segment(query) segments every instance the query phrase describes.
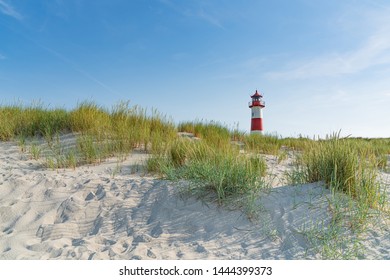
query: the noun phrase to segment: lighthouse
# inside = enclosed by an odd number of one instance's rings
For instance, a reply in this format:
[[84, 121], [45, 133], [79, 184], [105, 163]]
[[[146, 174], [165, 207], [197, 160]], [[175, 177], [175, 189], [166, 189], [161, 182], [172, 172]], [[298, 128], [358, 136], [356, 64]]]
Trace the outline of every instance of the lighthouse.
[[251, 134], [262, 134], [263, 130], [263, 126], [262, 119], [263, 117], [262, 110], [265, 106], [265, 102], [262, 99], [263, 95], [256, 90], [255, 94], [251, 95], [252, 101], [248, 104], [251, 109]]

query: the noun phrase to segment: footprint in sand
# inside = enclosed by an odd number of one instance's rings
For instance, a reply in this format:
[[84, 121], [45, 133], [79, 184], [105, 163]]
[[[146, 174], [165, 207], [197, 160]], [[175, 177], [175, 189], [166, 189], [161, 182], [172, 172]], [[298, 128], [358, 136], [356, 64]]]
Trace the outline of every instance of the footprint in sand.
[[162, 229], [159, 221], [158, 224], [154, 227], [153, 228], [151, 231], [151, 235], [153, 238], [157, 238], [163, 233], [163, 229]]

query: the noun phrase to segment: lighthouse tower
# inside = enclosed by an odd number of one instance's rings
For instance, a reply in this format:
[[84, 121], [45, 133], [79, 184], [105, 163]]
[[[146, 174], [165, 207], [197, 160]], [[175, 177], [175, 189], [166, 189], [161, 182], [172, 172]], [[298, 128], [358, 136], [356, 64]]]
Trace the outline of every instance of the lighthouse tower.
[[252, 100], [249, 104], [249, 108], [251, 108], [251, 133], [256, 134], [254, 133], [261, 134], [263, 131], [262, 117], [263, 118], [262, 110], [265, 106], [265, 102], [262, 99], [263, 95], [256, 90], [255, 94], [251, 96]]

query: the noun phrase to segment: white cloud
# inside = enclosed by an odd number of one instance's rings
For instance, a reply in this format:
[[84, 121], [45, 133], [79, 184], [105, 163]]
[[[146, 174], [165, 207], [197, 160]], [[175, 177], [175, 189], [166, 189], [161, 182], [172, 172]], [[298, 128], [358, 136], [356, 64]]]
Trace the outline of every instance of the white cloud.
[[320, 77], [335, 76], [357, 73], [375, 66], [390, 64], [390, 21], [387, 15], [377, 16], [367, 25], [371, 25], [371, 33], [363, 38], [358, 47], [349, 51], [341, 52], [335, 51], [326, 53], [314, 58], [306, 59], [299, 61], [291, 61], [287, 63], [287, 69], [279, 71], [269, 72], [264, 75], [271, 79], [303, 79]]
[[0, 12], [4, 14], [12, 17], [18, 20], [22, 20], [23, 18], [23, 16], [18, 12], [10, 5], [3, 0], [0, 0]]
[[371, 37], [359, 48], [349, 52], [343, 53], [333, 53], [324, 55], [320, 57], [298, 63], [298, 65], [289, 70], [274, 72], [269, 72], [266, 76], [273, 79], [303, 79], [316, 77], [333, 76], [339, 76], [345, 74], [350, 74], [359, 72], [371, 67], [390, 63], [390, 33], [386, 31], [386, 35], [381, 35], [377, 34]]
[[212, 25], [217, 26], [215, 27], [223, 28], [223, 26], [220, 21], [217, 17], [208, 13], [202, 8], [199, 12], [195, 13], [197, 14], [195, 15], [204, 20]]
[[211, 12], [205, 10], [211, 10], [211, 8], [204, 3], [210, 4], [207, 2], [199, 2], [195, 1], [195, 7], [190, 3], [183, 1], [175, 2], [171, 0], [160, 0], [161, 3], [167, 6], [172, 9], [179, 14], [185, 17], [192, 18], [196, 18], [204, 21], [210, 24], [219, 28], [224, 28], [220, 20], [216, 15]]

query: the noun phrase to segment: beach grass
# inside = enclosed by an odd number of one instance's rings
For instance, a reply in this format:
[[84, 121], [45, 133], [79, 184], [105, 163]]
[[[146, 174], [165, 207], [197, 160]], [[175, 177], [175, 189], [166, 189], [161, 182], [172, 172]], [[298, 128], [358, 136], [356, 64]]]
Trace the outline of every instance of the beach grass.
[[[120, 102], [110, 110], [98, 105], [91, 101], [85, 101], [78, 104], [76, 108], [72, 110], [57, 108], [52, 109], [44, 107], [41, 102], [35, 102], [30, 105], [24, 105], [20, 103], [0, 107], [0, 141], [17, 140], [22, 152], [27, 151], [28, 142], [34, 142], [29, 149], [32, 158], [39, 159], [41, 155], [41, 149], [34, 143], [38, 138], [45, 140], [48, 152], [46, 161], [46, 165], [55, 168], [72, 168], [84, 164], [98, 163], [111, 156], [121, 156], [130, 153], [133, 149], [143, 147], [146, 151], [158, 150], [174, 138], [177, 134], [177, 128], [169, 118], [155, 110], [150, 113], [145, 109], [135, 106], [130, 106], [128, 101]], [[67, 152], [59, 141], [59, 135], [73, 132], [78, 138], [76, 147]]]
[[152, 158], [148, 159], [148, 170], [157, 172], [167, 179], [178, 181], [185, 180], [191, 184], [186, 190], [198, 197], [203, 197], [211, 193], [215, 195], [216, 199], [219, 204], [226, 204], [226, 202], [238, 197], [245, 197], [249, 199], [255, 193], [266, 186], [263, 179], [266, 173], [266, 164], [264, 158], [259, 155], [250, 154], [244, 154], [240, 152], [240, 147], [236, 145], [232, 145], [232, 140], [236, 141], [245, 137], [243, 133], [239, 135], [236, 130], [232, 130], [221, 124], [213, 122], [196, 121], [194, 122], [183, 122], [178, 125], [178, 132], [192, 133], [195, 138], [178, 138], [169, 145], [168, 149], [162, 150], [158, 153], [154, 153]]
[[281, 146], [281, 142], [278, 136], [274, 135], [269, 135], [252, 134], [245, 136], [243, 140], [245, 147], [245, 149], [250, 152], [266, 154], [276, 155], [279, 153]]
[[211, 144], [205, 141], [200, 141], [183, 138], [178, 138], [165, 153], [154, 154], [148, 161], [147, 165], [149, 171], [157, 172], [167, 179], [175, 181], [186, 181], [186, 192], [199, 198], [210, 197], [215, 197], [218, 204], [227, 205], [238, 198], [247, 198], [245, 204], [248, 206], [249, 201], [253, 194], [266, 187], [263, 178], [266, 172], [266, 164], [264, 160], [261, 156], [249, 156], [240, 153], [236, 146], [230, 145], [228, 149], [224, 148], [217, 148]]
[[20, 104], [4, 106], [0, 107], [0, 140], [4, 141], [12, 139], [16, 137], [29, 137], [49, 135], [52, 136], [56, 133], [70, 131], [69, 116], [66, 110], [59, 108], [52, 109], [46, 108], [40, 102], [36, 102], [31, 105], [25, 106]]
[[317, 142], [309, 148], [305, 150], [300, 160], [306, 171], [306, 178], [308, 182], [312, 182], [323, 181], [329, 187], [335, 190], [345, 193], [360, 202], [366, 204], [370, 207], [379, 207], [377, 203], [380, 199], [379, 185], [377, 179], [377, 170], [379, 163], [377, 156], [373, 150], [367, 147], [362, 148], [360, 144], [353, 140], [341, 138], [336, 133], [325, 140]]
[[389, 222], [388, 199], [378, 177], [378, 170], [384, 167], [383, 156], [387, 159], [389, 143], [386, 139], [379, 139], [371, 140], [358, 138], [340, 137], [339, 133], [335, 133], [324, 139], [313, 141], [305, 141], [304, 147], [298, 155], [293, 171], [287, 173], [288, 181], [293, 184], [299, 185], [311, 182], [320, 182], [331, 191], [331, 195], [327, 197], [328, 209], [331, 219], [327, 222], [312, 225], [308, 224], [301, 232], [312, 246], [311, 248], [324, 259], [364, 259], [365, 249], [363, 241], [367, 228], [380, 228], [384, 220]]
[[[338, 133], [320, 141], [306, 137], [290, 138], [282, 138], [276, 135], [253, 135], [238, 131], [238, 126], [232, 129], [220, 123], [211, 121], [192, 121], [182, 122], [177, 125], [169, 118], [156, 110], [149, 111], [138, 106], [130, 106], [129, 101], [120, 102], [109, 110], [91, 101], [80, 102], [73, 111], [57, 108], [51, 109], [38, 102], [28, 105], [18, 104], [0, 106], [0, 140], [17, 140], [23, 153], [28, 150], [34, 159], [46, 158], [46, 166], [57, 168], [72, 168], [84, 164], [97, 164], [112, 156], [123, 158], [135, 148], [143, 149], [153, 155], [147, 164], [148, 170], [160, 173], [168, 178], [187, 179], [202, 185], [202, 190], [214, 190], [220, 202], [228, 197], [245, 193], [249, 190], [258, 188], [256, 181], [262, 181], [266, 171], [266, 164], [260, 154], [270, 154], [278, 156], [278, 161], [282, 161], [288, 156], [286, 151], [290, 150], [297, 151], [298, 157], [297, 166], [294, 172], [289, 174], [289, 179], [294, 183], [299, 183], [323, 181], [327, 187], [346, 194], [357, 201], [362, 208], [376, 208], [381, 207], [382, 198], [377, 181], [377, 169], [386, 169], [390, 150], [390, 139], [341, 138]], [[72, 133], [77, 135], [77, 145], [71, 149], [64, 149], [59, 140], [59, 134]], [[50, 152], [46, 154], [35, 142], [36, 137], [44, 139]], [[189, 139], [180, 139], [177, 132], [191, 133], [197, 138]], [[28, 140], [34, 142], [28, 149], [27, 144]], [[232, 145], [232, 141], [239, 142], [239, 145]]]
[[225, 126], [217, 122], [209, 121], [196, 121], [192, 122], [183, 122], [178, 124], [178, 131], [183, 132], [192, 133], [196, 137], [202, 139], [202, 141], [207, 142], [211, 146], [216, 148], [225, 149], [223, 148], [229, 149], [231, 145], [231, 130]]
[[[364, 230], [373, 218], [379, 215], [383, 215], [389, 218], [388, 205], [386, 194], [381, 187], [380, 181], [378, 177], [378, 170], [382, 164], [379, 157], [380, 153], [386, 151], [387, 141], [379, 141], [373, 145], [366, 140], [360, 139], [341, 138], [337, 132], [322, 140], [314, 141], [307, 144], [307, 148], [305, 148], [297, 159], [295, 167], [293, 171], [287, 174], [290, 183], [301, 184], [312, 182], [322, 182], [325, 186], [331, 190], [332, 198], [329, 202], [328, 208], [332, 217], [332, 223], [321, 232], [316, 229], [317, 233], [329, 237], [329, 233], [340, 231], [339, 227], [352, 231], [355, 237], [361, 235]], [[324, 244], [323, 248], [325, 251], [326, 247]]]
[[[188, 121], [175, 124], [172, 119], [154, 109], [150, 111], [138, 106], [131, 106], [129, 101], [120, 102], [109, 110], [91, 101], [80, 102], [73, 111], [57, 108], [51, 109], [38, 102], [26, 106], [20, 104], [0, 106], [0, 141], [16, 140], [22, 153], [29, 153], [30, 158], [42, 162], [44, 167], [53, 169], [68, 168], [74, 169], [81, 165], [90, 164], [98, 164], [110, 157], [118, 157], [117, 170], [112, 171], [114, 177], [120, 168], [120, 161], [135, 149], [142, 149], [151, 155], [146, 162], [147, 171], [177, 183], [185, 193], [203, 200], [211, 200], [232, 209], [243, 209], [249, 218], [256, 216], [259, 193], [270, 187], [266, 182], [267, 166], [264, 155], [274, 155], [279, 163], [293, 155], [295, 159], [293, 171], [286, 173], [287, 183], [298, 185], [315, 182], [322, 182], [326, 188], [330, 189], [332, 194], [328, 200], [328, 209], [331, 216], [331, 223], [310, 225], [300, 231], [324, 259], [361, 258], [364, 250], [360, 241], [368, 224], [377, 216], [384, 215], [389, 219], [388, 199], [379, 182], [378, 170], [389, 171], [390, 139], [377, 139], [342, 137], [337, 132], [324, 139], [311, 139], [307, 137], [283, 138], [274, 134], [256, 135], [243, 133], [236, 127], [232, 129], [220, 123], [211, 121]], [[75, 135], [77, 139], [74, 145], [69, 146], [61, 141], [61, 135], [69, 133]], [[179, 132], [186, 132], [188, 137], [181, 137]]]

